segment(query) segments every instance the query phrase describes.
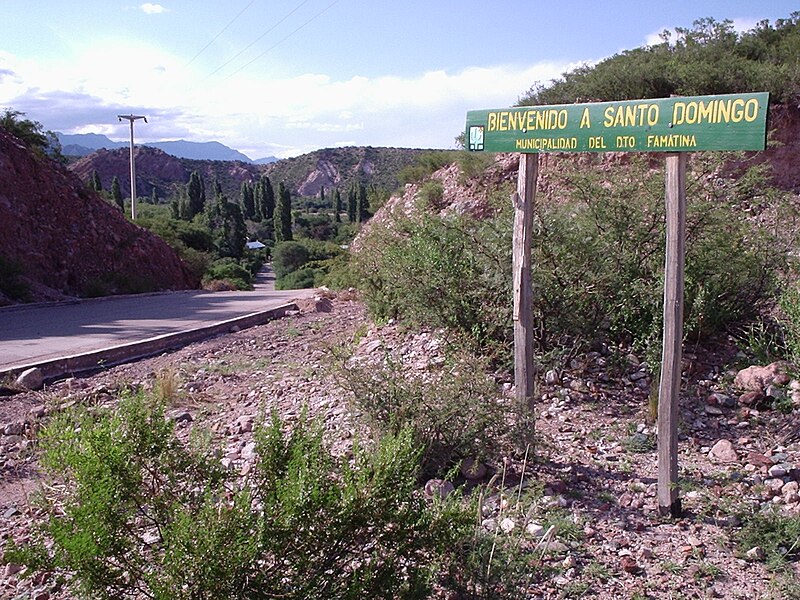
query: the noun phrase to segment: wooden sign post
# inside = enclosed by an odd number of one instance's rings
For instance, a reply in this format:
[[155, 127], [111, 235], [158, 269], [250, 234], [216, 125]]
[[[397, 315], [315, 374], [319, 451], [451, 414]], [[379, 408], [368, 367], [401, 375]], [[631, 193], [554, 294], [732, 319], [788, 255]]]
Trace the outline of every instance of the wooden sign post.
[[678, 495], [678, 448], [677, 429], [682, 356], [684, 297], [685, 232], [685, 202], [687, 153], [669, 153], [666, 158], [665, 202], [666, 206], [666, 247], [664, 285], [662, 361], [659, 392], [657, 426], [658, 436], [658, 499], [660, 512], [676, 517], [681, 515], [681, 504]]
[[686, 160], [687, 152], [717, 150], [763, 150], [765, 146], [768, 93], [755, 93], [565, 105], [523, 107], [469, 111], [466, 125], [467, 149], [473, 152], [521, 152], [517, 190], [512, 197], [515, 212], [513, 238], [514, 348], [516, 399], [533, 410], [534, 373], [531, 271], [531, 253], [533, 210], [540, 152], [666, 152], [666, 250], [664, 284], [664, 323], [662, 361], [658, 409], [658, 497], [660, 513], [680, 516], [681, 507], [678, 491], [678, 460], [677, 425], [679, 410], [683, 330]]
[[515, 396], [519, 405], [528, 407], [532, 412], [534, 407], [534, 356], [531, 253], [534, 206], [538, 171], [538, 154], [520, 154], [517, 190], [511, 197], [514, 210], [513, 249], [513, 304]]

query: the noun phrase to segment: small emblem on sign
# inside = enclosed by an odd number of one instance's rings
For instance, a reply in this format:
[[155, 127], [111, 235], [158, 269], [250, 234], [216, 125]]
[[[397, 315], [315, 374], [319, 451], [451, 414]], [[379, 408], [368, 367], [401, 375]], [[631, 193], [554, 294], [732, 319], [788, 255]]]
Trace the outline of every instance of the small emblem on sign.
[[484, 148], [484, 126], [470, 126], [469, 131], [469, 151], [482, 151]]

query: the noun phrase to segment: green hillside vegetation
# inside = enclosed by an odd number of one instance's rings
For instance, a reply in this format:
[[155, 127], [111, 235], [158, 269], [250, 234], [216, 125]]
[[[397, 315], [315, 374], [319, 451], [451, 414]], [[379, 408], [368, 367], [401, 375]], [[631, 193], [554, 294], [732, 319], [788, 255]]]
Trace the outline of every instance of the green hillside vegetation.
[[700, 95], [769, 91], [773, 102], [791, 102], [800, 98], [800, 12], [796, 12], [786, 19], [779, 19], [773, 24], [765, 20], [749, 31], [737, 34], [730, 20], [719, 22], [709, 18], [696, 21], [692, 28], [676, 28], [674, 37], [668, 30], [662, 35], [663, 43], [622, 52], [594, 65], [585, 65], [563, 74], [562, 78], [549, 85], [535, 84], [520, 100], [519, 105], [548, 105], [598, 101], [626, 100], [668, 97], [672, 95]]
[[[337, 196], [335, 192], [305, 201], [292, 194], [282, 181], [275, 190], [271, 179], [263, 174], [253, 185], [245, 181], [232, 197], [227, 196], [219, 180], [209, 184], [197, 171], [193, 171], [187, 184], [176, 189], [168, 204], [140, 203], [137, 223], [159, 235], [175, 248], [206, 288], [215, 290], [234, 289], [251, 289], [255, 276], [267, 259], [274, 256], [278, 290], [318, 286], [331, 269], [338, 266], [345, 252], [343, 248], [356, 234], [360, 225], [372, 215], [371, 205], [385, 200], [385, 194], [372, 186], [369, 190], [363, 184], [348, 189], [344, 203], [339, 192], [339, 212], [336, 211]], [[246, 245], [248, 239], [264, 243], [265, 249], [251, 250]]]
[[[296, 191], [312, 171], [316, 170], [321, 162], [329, 162], [337, 168], [341, 176], [341, 181], [326, 186], [344, 190], [361, 183], [392, 192], [402, 183], [398, 175], [403, 168], [413, 164], [418, 155], [431, 151], [401, 148], [341, 147], [314, 151], [294, 158], [284, 159], [266, 166], [265, 173], [273, 180], [285, 182], [290, 189]], [[316, 188], [309, 196], [318, 195]]]

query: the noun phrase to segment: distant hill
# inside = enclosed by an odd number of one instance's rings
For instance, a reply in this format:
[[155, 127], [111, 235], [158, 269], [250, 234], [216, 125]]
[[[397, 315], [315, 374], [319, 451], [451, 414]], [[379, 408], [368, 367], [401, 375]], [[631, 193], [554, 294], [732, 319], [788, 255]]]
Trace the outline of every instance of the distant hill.
[[316, 196], [323, 186], [328, 190], [335, 188], [344, 190], [352, 184], [361, 182], [393, 191], [400, 185], [398, 175], [403, 168], [414, 163], [417, 157], [428, 150], [399, 148], [355, 147], [342, 147], [319, 150], [293, 158], [284, 159], [266, 166], [265, 171], [273, 182], [285, 181], [294, 192], [302, 196]]
[[[232, 200], [237, 199], [242, 181], [254, 181], [259, 178], [263, 167], [242, 161], [198, 160], [179, 158], [160, 149], [147, 146], [138, 146], [136, 150], [137, 184], [137, 197], [148, 197], [154, 188], [157, 195], [162, 201], [171, 197], [177, 192], [177, 188], [187, 183], [192, 171], [198, 171], [209, 189], [215, 179], [219, 181], [224, 193]], [[89, 181], [93, 172], [97, 171], [103, 189], [109, 190], [114, 176], [118, 177], [123, 196], [130, 197], [129, 152], [128, 147], [111, 150], [101, 149], [81, 158], [68, 166], [82, 181]]]
[[[403, 168], [413, 163], [426, 150], [393, 148], [355, 147], [326, 149], [264, 165], [259, 165], [242, 161], [194, 160], [176, 157], [156, 148], [143, 146], [136, 149], [137, 182], [137, 196], [148, 197], [154, 187], [162, 202], [177, 192], [177, 186], [186, 184], [192, 171], [198, 171], [209, 189], [215, 179], [219, 181], [224, 193], [232, 200], [238, 200], [242, 181], [254, 182], [264, 174], [269, 176], [276, 190], [283, 181], [295, 196], [316, 196], [324, 185], [327, 191], [337, 187], [344, 192], [351, 184], [361, 182], [392, 191], [399, 186], [398, 174]], [[88, 181], [94, 170], [98, 172], [103, 189], [109, 190], [114, 176], [118, 176], [124, 196], [129, 196], [129, 155], [126, 147], [112, 150], [98, 150], [73, 162], [70, 167], [83, 181]]]
[[[274, 157], [261, 158], [255, 161], [238, 151], [216, 141], [204, 142], [194, 142], [183, 140], [172, 141], [150, 142], [139, 145], [157, 148], [176, 157], [197, 160], [210, 160], [239, 161], [255, 164], [266, 164], [279, 160]], [[67, 156], [85, 156], [97, 150], [104, 149], [110, 150], [129, 147], [129, 142], [115, 142], [103, 135], [90, 133], [86, 134], [68, 134], [56, 133], [62, 148], [62, 153]]]

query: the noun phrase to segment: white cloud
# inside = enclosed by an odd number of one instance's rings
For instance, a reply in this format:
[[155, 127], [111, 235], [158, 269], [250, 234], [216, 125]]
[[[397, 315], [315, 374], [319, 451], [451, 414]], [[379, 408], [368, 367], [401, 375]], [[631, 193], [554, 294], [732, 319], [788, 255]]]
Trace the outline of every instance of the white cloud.
[[575, 64], [546, 63], [468, 68], [453, 72], [440, 70], [421, 73], [413, 77], [386, 76], [368, 78], [360, 75], [339, 81], [326, 74], [308, 73], [281, 79], [259, 78], [248, 70], [230, 78], [213, 78], [185, 66], [185, 60], [137, 40], [94, 39], [75, 49], [75, 54], [48, 61], [29, 61], [0, 51], [0, 69], [15, 74], [6, 76], [0, 89], [0, 106], [11, 106], [42, 122], [48, 128], [68, 133], [94, 130], [122, 140], [127, 132], [115, 122], [119, 111], [147, 114], [149, 123], [137, 132], [143, 141], [183, 138], [198, 141], [218, 140], [255, 158], [266, 155], [291, 156], [315, 148], [345, 144], [382, 146], [451, 147], [455, 136], [463, 129], [467, 110], [512, 105], [533, 83], [557, 77]]
[[162, 13], [167, 12], [167, 9], [163, 6], [159, 4], [149, 3], [142, 3], [139, 7], [144, 13], [149, 14], [158, 14]]

